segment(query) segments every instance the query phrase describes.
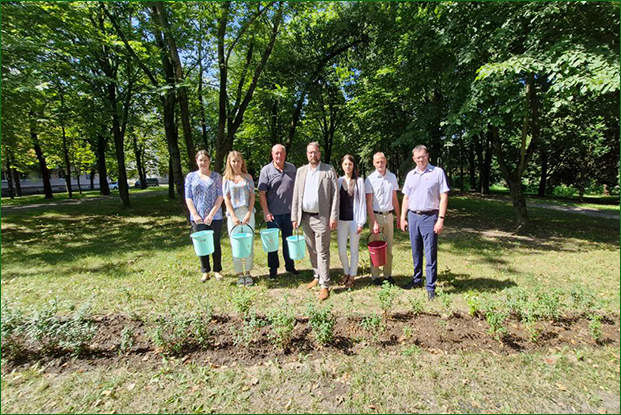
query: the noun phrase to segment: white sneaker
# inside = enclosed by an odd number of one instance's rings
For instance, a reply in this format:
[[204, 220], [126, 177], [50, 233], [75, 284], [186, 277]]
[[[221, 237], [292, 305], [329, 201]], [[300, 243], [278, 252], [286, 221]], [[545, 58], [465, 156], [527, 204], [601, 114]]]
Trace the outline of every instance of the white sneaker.
[[248, 286], [252, 286], [254, 282], [253, 281], [252, 277], [248, 276], [246, 276], [245, 279], [245, 285]]
[[214, 277], [215, 275], [216, 280], [222, 280], [223, 278], [223, 276], [218, 272], [214, 272]]
[[237, 285], [240, 286], [244, 286], [245, 284], [245, 278], [242, 276], [238, 278]]

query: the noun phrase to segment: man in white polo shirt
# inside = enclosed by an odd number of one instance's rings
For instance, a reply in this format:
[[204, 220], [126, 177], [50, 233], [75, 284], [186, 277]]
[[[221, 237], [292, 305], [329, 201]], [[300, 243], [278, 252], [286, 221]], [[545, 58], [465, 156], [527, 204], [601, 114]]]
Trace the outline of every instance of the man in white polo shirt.
[[[394, 230], [394, 217], [397, 217], [397, 226], [399, 229], [400, 208], [396, 192], [400, 189], [395, 175], [387, 170], [386, 165], [386, 157], [381, 151], [373, 155], [373, 165], [377, 170], [365, 179], [365, 186], [369, 223], [373, 234], [382, 233], [386, 239], [387, 245], [386, 258], [386, 262], [383, 268], [383, 272], [385, 280], [392, 284], [395, 284], [392, 274], [392, 249]], [[383, 279], [379, 277], [380, 273], [379, 267], [371, 266], [372, 281], [374, 285], [382, 285]]]
[[417, 288], [422, 286], [423, 247], [425, 252], [426, 270], [426, 288], [429, 300], [434, 300], [437, 277], [437, 249], [438, 235], [442, 232], [448, 204], [448, 195], [449, 189], [444, 172], [441, 168], [428, 164], [429, 154], [426, 146], [418, 145], [413, 150], [413, 159], [417, 167], [408, 173], [403, 188], [404, 197], [402, 204], [401, 228], [404, 232], [408, 227], [413, 257], [414, 272], [413, 280], [401, 288], [408, 289]]

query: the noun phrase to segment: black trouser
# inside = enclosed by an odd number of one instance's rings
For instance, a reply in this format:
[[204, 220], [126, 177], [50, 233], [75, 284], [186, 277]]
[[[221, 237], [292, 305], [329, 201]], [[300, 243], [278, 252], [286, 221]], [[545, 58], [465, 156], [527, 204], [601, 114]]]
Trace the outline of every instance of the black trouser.
[[[267, 222], [267, 228], [274, 228], [279, 227], [281, 231], [283, 250], [283, 255], [285, 262], [285, 266], [286, 270], [290, 270], [294, 269], [294, 261], [290, 259], [289, 255], [288, 246], [286, 239], [287, 237], [292, 235], [293, 231], [290, 214], [282, 214], [278, 215], [274, 215], [274, 222]], [[276, 273], [279, 266], [279, 260], [278, 251], [268, 253], [268, 266], [271, 273]]]
[[[192, 226], [191, 233], [206, 230], [214, 230], [214, 251], [212, 255], [214, 264], [213, 269], [214, 272], [222, 272], [221, 250], [221, 246], [220, 244], [222, 224], [223, 220], [213, 220], [210, 225], [202, 223], [196, 223], [192, 221]], [[199, 257], [201, 264], [201, 269], [203, 273], [211, 272], [211, 268], [210, 264], [209, 255]]]

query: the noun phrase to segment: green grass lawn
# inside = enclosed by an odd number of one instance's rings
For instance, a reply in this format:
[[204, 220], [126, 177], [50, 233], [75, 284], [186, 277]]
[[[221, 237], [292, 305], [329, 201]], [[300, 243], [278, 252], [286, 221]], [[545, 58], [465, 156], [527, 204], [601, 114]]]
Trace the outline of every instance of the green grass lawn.
[[[583, 412], [619, 410], [619, 347], [607, 345], [505, 355], [476, 350], [459, 354], [440, 354], [424, 349], [412, 355], [384, 355], [381, 345], [369, 345], [367, 352], [346, 356], [333, 351], [301, 358], [299, 367], [279, 364], [214, 368], [204, 362], [184, 363], [177, 359], [160, 359], [160, 364], [138, 370], [120, 361], [79, 372], [48, 373], [33, 367], [2, 374], [2, 412], [149, 412], [507, 412]], [[200, 283], [199, 262], [192, 249], [187, 226], [176, 201], [168, 201], [161, 188], [132, 199], [132, 209], [121, 209], [119, 198], [107, 197], [88, 204], [64, 204], [2, 212], [2, 304], [32, 313], [54, 297], [62, 302], [61, 313], [90, 301], [96, 315], [131, 315], [146, 319], [153, 315], [196, 311], [207, 301], [217, 315], [237, 315], [237, 289], [226, 230], [222, 240], [225, 280]], [[598, 312], [612, 316], [619, 331], [619, 221], [542, 209], [529, 209], [532, 225], [528, 234], [514, 235], [514, 214], [508, 202], [459, 196], [450, 198], [445, 231], [440, 237], [438, 290], [446, 300], [424, 303], [424, 312], [445, 315], [451, 312], [469, 313], [469, 298], [478, 297], [502, 303], [511, 292], [542, 293], [557, 292], [562, 313], [589, 312], [577, 309], [570, 299], [573, 291], [592, 293]], [[294, 278], [282, 270], [277, 281], [268, 280], [266, 258], [256, 237], [253, 275], [257, 277], [253, 307], [259, 314], [280, 306], [286, 294], [291, 312], [304, 317], [308, 303], [317, 300], [304, 286], [313, 278], [308, 258], [295, 264], [303, 274]], [[337, 284], [327, 303], [336, 315], [381, 313], [377, 287], [370, 284], [365, 230], [361, 239], [361, 261], [357, 286], [349, 293]], [[396, 231], [393, 275], [400, 285], [411, 279], [412, 261], [407, 234]], [[411, 297], [425, 298], [420, 291], [398, 291], [393, 312], [411, 311]], [[334, 234], [331, 249], [331, 278], [337, 282], [342, 276]], [[551, 353], [558, 355], [554, 365], [545, 362]]]

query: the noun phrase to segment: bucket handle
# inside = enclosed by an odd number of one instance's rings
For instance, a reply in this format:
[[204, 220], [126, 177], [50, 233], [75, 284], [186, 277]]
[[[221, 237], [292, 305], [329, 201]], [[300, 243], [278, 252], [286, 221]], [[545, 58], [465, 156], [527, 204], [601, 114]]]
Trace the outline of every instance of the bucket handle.
[[250, 228], [252, 234], [254, 234], [254, 229], [248, 224], [237, 224], [239, 225], [235, 225], [231, 230], [230, 234], [231, 234], [235, 233], [233, 232], [236, 227], [241, 226], [243, 228], [244, 226], [248, 226], [246, 227]]
[[300, 226], [298, 226], [298, 227], [294, 229], [295, 234], [296, 238], [296, 241], [299, 241], [300, 233], [299, 228], [300, 230]]
[[[370, 236], [373, 235], [377, 235], [372, 232], [367, 236], [366, 240], [366, 244], [368, 245]], [[385, 236], [382, 232], [378, 232], [378, 234], [382, 236], [384, 242], [385, 240], [386, 242], [386, 238]]]
[[264, 220], [261, 224], [261, 226], [264, 225], [266, 226], [265, 230], [266, 229], [274, 229], [272, 228], [267, 228], [267, 222], [268, 223], [272, 223], [272, 222], [276, 224], [277, 228], [281, 231], [283, 230], [281, 228], [276, 221], [272, 221], [268, 222]]

